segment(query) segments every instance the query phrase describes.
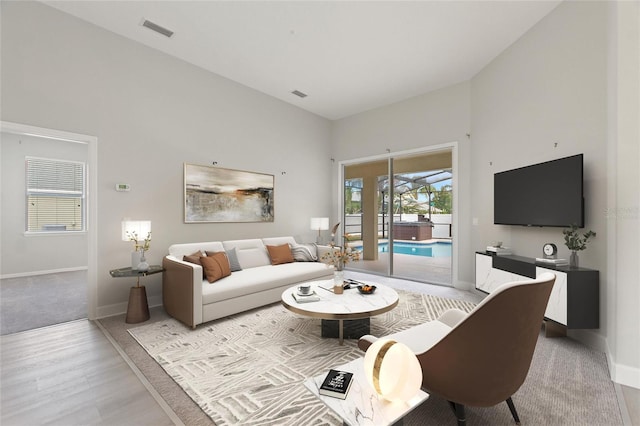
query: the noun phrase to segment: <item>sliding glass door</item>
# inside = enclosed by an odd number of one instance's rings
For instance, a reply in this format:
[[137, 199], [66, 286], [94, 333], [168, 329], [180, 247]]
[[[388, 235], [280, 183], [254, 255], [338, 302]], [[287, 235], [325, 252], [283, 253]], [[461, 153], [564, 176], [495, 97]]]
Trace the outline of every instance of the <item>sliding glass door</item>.
[[439, 284], [451, 285], [452, 221], [452, 150], [435, 152], [395, 156], [391, 155], [383, 159], [345, 165], [343, 173], [344, 179], [344, 213], [343, 222], [346, 242], [353, 248], [362, 251], [362, 260], [351, 265], [352, 269], [383, 275]]

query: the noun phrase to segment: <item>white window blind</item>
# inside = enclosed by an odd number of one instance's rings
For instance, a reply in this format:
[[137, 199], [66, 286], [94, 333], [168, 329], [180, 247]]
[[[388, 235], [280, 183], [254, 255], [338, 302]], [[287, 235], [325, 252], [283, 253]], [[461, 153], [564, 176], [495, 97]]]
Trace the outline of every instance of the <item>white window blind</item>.
[[85, 163], [41, 158], [26, 157], [26, 191], [27, 212], [26, 231], [33, 232], [85, 231]]

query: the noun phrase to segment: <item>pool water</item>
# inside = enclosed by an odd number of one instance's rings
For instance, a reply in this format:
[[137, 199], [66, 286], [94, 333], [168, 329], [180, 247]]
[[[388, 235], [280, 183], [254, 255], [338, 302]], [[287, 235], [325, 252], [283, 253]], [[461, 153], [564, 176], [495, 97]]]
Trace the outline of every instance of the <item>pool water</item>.
[[[429, 257], [451, 257], [452, 245], [450, 242], [420, 243], [400, 242], [396, 242], [393, 244], [394, 254], [404, 254]], [[379, 243], [378, 250], [381, 253], [389, 253], [389, 245], [386, 241], [385, 243]], [[362, 250], [362, 246], [355, 246], [353, 249]]]

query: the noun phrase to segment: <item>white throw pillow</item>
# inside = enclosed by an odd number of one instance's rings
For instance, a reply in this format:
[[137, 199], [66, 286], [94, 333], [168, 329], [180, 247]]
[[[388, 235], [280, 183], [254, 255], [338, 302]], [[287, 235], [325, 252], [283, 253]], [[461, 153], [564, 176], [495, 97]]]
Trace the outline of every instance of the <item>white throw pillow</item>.
[[295, 261], [302, 262], [308, 262], [317, 261], [317, 246], [314, 242], [309, 244], [299, 244], [291, 245], [291, 251], [293, 255]]

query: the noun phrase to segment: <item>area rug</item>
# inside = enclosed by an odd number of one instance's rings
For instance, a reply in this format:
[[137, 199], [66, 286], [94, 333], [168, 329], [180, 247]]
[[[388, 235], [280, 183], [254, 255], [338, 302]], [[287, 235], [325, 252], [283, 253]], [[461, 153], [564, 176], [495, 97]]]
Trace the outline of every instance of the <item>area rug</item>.
[[[339, 346], [336, 339], [320, 339], [320, 321], [295, 315], [276, 304], [208, 323], [192, 330], [171, 319], [166, 319], [166, 314], [152, 310], [158, 322], [126, 330], [123, 316], [99, 320], [186, 425], [342, 425], [340, 421], [301, 385], [304, 380], [362, 355], [354, 341], [346, 340], [344, 346]], [[624, 425], [614, 386], [610, 378], [605, 354], [591, 349], [570, 338], [546, 338], [541, 332], [527, 379], [513, 397], [523, 425]], [[441, 312], [453, 306], [469, 311], [474, 304], [426, 295], [399, 291], [400, 301], [397, 309], [371, 319], [371, 333], [380, 336], [436, 318]], [[405, 426], [454, 425], [455, 419], [446, 401], [436, 396], [431, 397], [403, 419]], [[479, 408], [467, 407], [467, 425], [514, 425], [506, 404], [499, 404], [493, 407]]]
[[[194, 330], [172, 319], [130, 329], [129, 332], [139, 343], [217, 425], [264, 425], [341, 424], [340, 420], [309, 392], [303, 385], [304, 379], [323, 373], [330, 368], [362, 356], [354, 340], [345, 340], [345, 345], [339, 346], [338, 339], [320, 338], [320, 321], [295, 315], [278, 304], [209, 323]], [[371, 322], [371, 334], [380, 336], [404, 329], [434, 319], [447, 309], [454, 308], [470, 311], [474, 305], [468, 302], [441, 298], [436, 296], [399, 292], [400, 302], [397, 308], [385, 314], [373, 318]]]

